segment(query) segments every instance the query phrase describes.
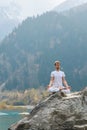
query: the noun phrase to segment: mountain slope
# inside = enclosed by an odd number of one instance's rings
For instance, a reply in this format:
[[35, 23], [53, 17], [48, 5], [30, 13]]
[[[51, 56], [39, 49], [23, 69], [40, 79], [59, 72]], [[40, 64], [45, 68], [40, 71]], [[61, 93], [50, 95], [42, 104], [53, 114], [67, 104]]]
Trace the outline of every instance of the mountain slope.
[[17, 6], [17, 5], [11, 3], [9, 6], [4, 6], [6, 7], [1, 6], [0, 9], [0, 30], [3, 30], [1, 31], [0, 32], [0, 40], [1, 40], [7, 35], [12, 32], [13, 28], [17, 26], [20, 21], [18, 20], [20, 19], [19, 16], [20, 16], [18, 7]]
[[74, 90], [77, 90], [87, 85], [87, 62], [86, 58], [87, 52], [87, 28], [86, 30], [87, 22], [87, 8], [82, 7], [81, 10], [72, 11], [72, 15], [68, 13], [68, 16], [64, 15], [53, 12], [49, 12], [40, 16], [35, 17], [26, 19], [19, 27], [12, 32], [9, 36], [5, 38], [0, 46], [0, 88], [9, 89], [25, 89], [33, 87], [36, 88], [36, 87], [45, 86], [49, 83], [50, 75], [51, 71], [54, 70], [53, 62], [57, 59], [61, 61], [61, 66], [67, 77], [68, 83], [72, 86]]
[[80, 6], [84, 4], [87, 4], [87, 0], [76, 0], [78, 1], [74, 0], [66, 0], [66, 1], [54, 8], [54, 11], [58, 12], [62, 12], [72, 9], [72, 8]]

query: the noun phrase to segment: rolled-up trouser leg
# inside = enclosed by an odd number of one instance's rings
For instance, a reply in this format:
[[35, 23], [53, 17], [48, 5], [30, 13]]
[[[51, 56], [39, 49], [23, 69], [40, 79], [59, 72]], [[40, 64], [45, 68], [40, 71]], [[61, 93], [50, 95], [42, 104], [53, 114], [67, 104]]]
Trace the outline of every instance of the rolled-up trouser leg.
[[64, 92], [65, 94], [69, 94], [70, 93], [70, 89], [64, 89], [60, 91]]

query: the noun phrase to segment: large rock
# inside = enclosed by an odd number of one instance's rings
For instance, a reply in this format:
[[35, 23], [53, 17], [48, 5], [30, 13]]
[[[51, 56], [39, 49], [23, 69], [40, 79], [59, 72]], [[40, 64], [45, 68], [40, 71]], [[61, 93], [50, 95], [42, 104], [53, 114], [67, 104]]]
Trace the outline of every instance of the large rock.
[[67, 95], [66, 97], [62, 97], [60, 93], [57, 93], [48, 97], [45, 99], [34, 108], [30, 113], [30, 115], [17, 123], [11, 126], [8, 130], [87, 130], [87, 86], [85, 89], [79, 92], [75, 92]]

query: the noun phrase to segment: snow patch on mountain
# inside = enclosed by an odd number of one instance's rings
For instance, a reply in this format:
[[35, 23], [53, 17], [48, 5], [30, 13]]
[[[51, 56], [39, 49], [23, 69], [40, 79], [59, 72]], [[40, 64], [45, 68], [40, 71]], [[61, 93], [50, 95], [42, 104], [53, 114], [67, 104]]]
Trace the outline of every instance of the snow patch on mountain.
[[53, 9], [54, 11], [61, 12], [66, 11], [70, 9], [84, 4], [87, 3], [87, 0], [66, 0], [66, 1], [59, 5]]

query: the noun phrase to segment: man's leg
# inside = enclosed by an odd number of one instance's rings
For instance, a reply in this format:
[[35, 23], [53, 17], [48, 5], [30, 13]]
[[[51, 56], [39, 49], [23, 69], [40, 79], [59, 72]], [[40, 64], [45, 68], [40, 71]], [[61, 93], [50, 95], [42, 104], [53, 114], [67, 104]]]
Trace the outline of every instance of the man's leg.
[[50, 92], [54, 93], [59, 91], [59, 88], [54, 87], [50, 87], [49, 89], [48, 87], [48, 92]]
[[62, 89], [64, 90], [60, 90], [66, 94], [70, 94], [70, 89]]

